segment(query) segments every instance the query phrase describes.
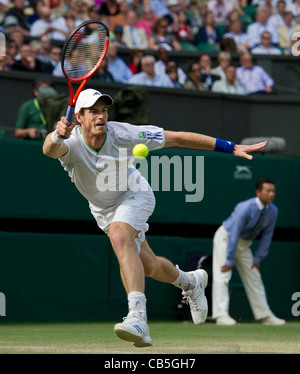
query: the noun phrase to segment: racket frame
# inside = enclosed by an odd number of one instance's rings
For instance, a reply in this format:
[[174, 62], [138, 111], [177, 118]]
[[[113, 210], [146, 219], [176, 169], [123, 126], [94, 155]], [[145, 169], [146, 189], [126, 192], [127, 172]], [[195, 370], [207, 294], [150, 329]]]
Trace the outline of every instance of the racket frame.
[[[67, 119], [70, 125], [74, 117], [75, 106], [76, 102], [80, 93], [87, 82], [93, 75], [99, 67], [101, 63], [105, 57], [108, 47], [109, 43], [109, 30], [106, 25], [101, 22], [97, 20], [88, 20], [83, 22], [74, 29], [70, 34], [64, 44], [62, 52], [61, 63], [62, 70], [65, 76], [69, 88], [70, 96], [69, 103], [66, 115]], [[66, 71], [64, 66], [65, 60], [65, 53], [70, 40], [80, 29], [91, 23], [96, 23], [102, 26], [106, 33], [106, 38], [104, 48], [98, 61], [95, 65], [87, 74], [82, 77], [78, 78], [73, 78], [69, 77]], [[75, 94], [73, 89], [72, 82], [81, 82]]]

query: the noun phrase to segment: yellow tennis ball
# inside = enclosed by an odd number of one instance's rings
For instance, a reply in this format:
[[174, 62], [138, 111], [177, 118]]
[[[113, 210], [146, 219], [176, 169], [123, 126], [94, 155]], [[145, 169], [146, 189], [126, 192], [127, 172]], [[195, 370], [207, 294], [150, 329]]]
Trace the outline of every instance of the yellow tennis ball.
[[133, 155], [138, 159], [142, 159], [148, 156], [149, 151], [147, 146], [143, 144], [138, 144], [134, 146], [133, 151]]

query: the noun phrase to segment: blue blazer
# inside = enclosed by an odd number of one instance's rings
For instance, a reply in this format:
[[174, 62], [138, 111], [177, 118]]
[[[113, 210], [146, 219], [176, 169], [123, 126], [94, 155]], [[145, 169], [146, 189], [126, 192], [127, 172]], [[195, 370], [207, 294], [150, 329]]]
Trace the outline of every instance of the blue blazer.
[[[207, 34], [205, 26], [200, 26], [198, 32], [196, 36], [196, 40], [197, 44], [202, 43], [207, 43], [208, 41]], [[220, 32], [218, 28], [214, 27], [216, 34], [216, 38], [215, 42], [218, 43], [221, 41], [221, 36]]]

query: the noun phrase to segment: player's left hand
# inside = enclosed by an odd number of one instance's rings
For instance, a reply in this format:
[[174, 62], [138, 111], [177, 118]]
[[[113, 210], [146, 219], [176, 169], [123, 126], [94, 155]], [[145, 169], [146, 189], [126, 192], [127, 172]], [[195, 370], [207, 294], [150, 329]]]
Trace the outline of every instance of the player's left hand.
[[253, 156], [247, 153], [255, 152], [265, 147], [267, 143], [267, 141], [266, 141], [264, 142], [263, 142], [251, 145], [243, 145], [235, 144], [233, 152], [233, 155], [240, 157], [247, 158], [245, 159], [252, 160], [253, 158]]

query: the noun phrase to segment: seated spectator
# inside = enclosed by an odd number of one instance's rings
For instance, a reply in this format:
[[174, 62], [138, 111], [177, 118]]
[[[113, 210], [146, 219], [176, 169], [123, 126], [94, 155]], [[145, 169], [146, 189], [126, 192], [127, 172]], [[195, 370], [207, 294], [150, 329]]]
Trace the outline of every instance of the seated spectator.
[[177, 50], [177, 51], [181, 50], [181, 46], [180, 45], [173, 34], [172, 33], [168, 33], [167, 29], [168, 27], [168, 20], [165, 18], [159, 18], [154, 27], [154, 32], [150, 35], [148, 39], [149, 49], [153, 50], [157, 50], [160, 46], [162, 46], [169, 51], [172, 50]]
[[173, 84], [170, 79], [166, 74], [156, 74], [154, 70], [154, 66], [155, 58], [151, 55], [145, 55], [141, 60], [141, 72], [134, 75], [128, 80], [127, 84], [138, 85], [150, 86], [161, 87], [168, 87], [172, 88]]
[[[154, 69], [157, 74], [161, 74], [165, 73], [166, 69], [167, 63], [169, 60], [169, 56], [168, 51], [163, 47], [161, 47], [157, 50], [156, 55], [156, 60], [154, 65]], [[184, 84], [186, 80], [186, 75], [182, 68], [179, 65], [177, 68], [178, 72], [179, 82], [182, 84]]]
[[61, 62], [61, 58], [62, 48], [58, 45], [53, 44], [52, 46], [51, 44], [49, 55], [49, 62], [52, 66], [53, 67], [52, 72]]
[[154, 26], [157, 21], [158, 18], [154, 15], [154, 13], [149, 5], [146, 5], [143, 10], [143, 15], [141, 19], [137, 22], [137, 27], [140, 28], [144, 28], [146, 33], [147, 37], [153, 33]]
[[190, 3], [189, 10], [191, 13], [191, 19], [190, 17], [193, 34], [196, 35], [198, 31], [200, 26], [203, 26], [205, 14], [207, 13], [207, 2], [205, 1], [191, 1]]
[[179, 82], [178, 77], [178, 72], [177, 65], [175, 61], [168, 61], [166, 67], [166, 73], [169, 77], [172, 83], [174, 88], [183, 88], [183, 85]]
[[286, 4], [285, 0], [279, 0], [276, 5], [276, 12], [269, 17], [268, 20], [268, 24], [273, 26], [276, 29], [280, 28], [278, 27], [284, 26], [284, 22], [283, 15], [285, 13], [286, 9]]
[[266, 31], [262, 33], [261, 38], [261, 44], [251, 50], [251, 54], [274, 55], [281, 55], [282, 53], [280, 49], [276, 47], [273, 46], [271, 40], [271, 34], [267, 31]]
[[300, 0], [295, 0], [291, 3], [286, 4], [286, 10], [292, 12], [294, 16], [295, 22], [299, 24], [300, 22]]
[[7, 66], [7, 70], [11, 71], [12, 69], [12, 67], [16, 60], [16, 56], [18, 55], [18, 47], [14, 40], [10, 39], [7, 39], [6, 42], [6, 59], [5, 61]]
[[252, 57], [250, 53], [246, 52], [246, 53], [242, 54], [240, 58], [240, 64], [241, 66], [236, 69], [236, 75], [239, 82], [243, 87], [246, 93], [251, 95], [254, 94], [272, 94], [273, 92], [274, 81], [266, 72], [262, 67], [257, 65], [253, 65]]
[[117, 47], [113, 41], [110, 41], [107, 53], [108, 61], [108, 71], [112, 74], [114, 81], [124, 83], [128, 81], [128, 80], [133, 74], [125, 62], [117, 55], [118, 53]]
[[119, 4], [119, 11], [116, 15], [110, 16], [110, 29], [113, 30], [114, 30], [116, 25], [120, 25], [122, 26], [126, 25], [127, 21], [126, 20], [127, 13], [131, 10], [130, 9], [129, 3], [125, 0], [121, 0], [118, 4]]
[[213, 74], [212, 70], [211, 59], [209, 55], [205, 54], [204, 54], [200, 56], [199, 60], [199, 64], [201, 71], [201, 81], [207, 85], [210, 90], [212, 86], [215, 81], [220, 79], [220, 75], [214, 74]]
[[51, 34], [54, 29], [52, 26], [51, 15], [51, 8], [45, 3], [39, 7], [38, 10], [38, 16], [39, 18], [35, 21], [33, 23], [31, 27], [30, 34], [31, 37], [35, 38], [39, 38], [44, 36], [50, 38], [51, 38]]
[[245, 91], [243, 87], [241, 85], [236, 78], [236, 70], [235, 66], [231, 65], [228, 65], [225, 69], [225, 79], [223, 78], [219, 80], [214, 82], [212, 88], [212, 92], [216, 92], [220, 93], [238, 95], [245, 95]]
[[207, 85], [201, 81], [201, 68], [198, 62], [194, 62], [189, 65], [188, 72], [188, 77], [186, 83], [184, 84], [184, 88], [187, 89], [201, 91], [208, 91], [209, 89]]
[[286, 11], [283, 16], [284, 24], [284, 26], [278, 27], [277, 31], [279, 38], [279, 46], [282, 48], [291, 48], [292, 42], [292, 35], [297, 32], [300, 32], [300, 26], [299, 24], [295, 24], [293, 25], [294, 16], [292, 12]]
[[52, 21], [52, 28], [51, 38], [54, 40], [58, 40], [65, 41], [68, 36], [73, 29], [79, 25], [82, 21], [80, 18], [75, 19], [75, 17], [71, 9], [64, 14], [64, 15], [53, 20]]
[[[97, 9], [98, 8], [94, 7], [94, 10], [97, 11], [92, 14], [97, 16], [95, 17], [97, 18], [91, 17], [90, 6], [92, 6], [92, 2], [91, 1], [88, 5], [88, 2], [83, 0], [77, 0], [75, 3], [76, 8], [77, 8], [75, 12], [73, 10], [72, 14], [73, 12], [74, 21], [75, 19], [79, 20], [79, 23], [92, 19], [98, 19], [98, 14]], [[59, 0], [55, 0], [57, 1]], [[76, 13], [76, 17], [75, 15]]]
[[204, 22], [203, 26], [199, 27], [198, 33], [195, 35], [196, 43], [198, 44], [203, 43], [214, 44], [218, 45], [219, 44], [221, 39], [221, 35], [219, 30], [215, 25], [213, 12], [209, 11], [205, 14], [204, 21]]
[[[79, 54], [80, 53], [77, 49], [73, 49], [70, 53], [67, 58], [68, 59], [64, 61], [65, 69], [69, 72], [68, 75], [72, 78], [79, 78], [87, 74], [89, 70], [86, 66], [86, 61], [82, 62], [78, 64]], [[60, 63], [56, 65], [56, 66], [52, 73], [52, 75], [59, 77], [63, 77], [64, 75], [62, 68]]]
[[172, 24], [178, 20], [179, 2], [178, 0], [166, 0], [166, 2], [165, 2], [168, 9], [169, 13], [166, 17], [169, 21], [169, 24]]
[[[3, 24], [4, 30], [4, 31], [6, 34], [10, 34], [16, 31], [18, 31], [21, 33], [19, 25], [18, 20], [15, 16], [7, 16], [4, 20]], [[23, 36], [23, 33], [22, 34]]]
[[130, 51], [129, 60], [129, 64], [128, 66], [130, 70], [131, 70], [133, 74], [136, 74], [140, 72], [141, 68], [140, 64], [141, 60], [144, 55], [144, 51], [138, 49], [134, 49]]
[[[95, 20], [100, 20], [99, 7], [95, 5], [90, 5], [88, 9], [88, 15], [89, 15], [88, 19]], [[107, 2], [104, 3], [107, 4]], [[105, 15], [103, 14], [102, 14], [103, 16]]]
[[187, 14], [185, 10], [179, 10], [177, 16], [177, 20], [172, 23], [172, 31], [175, 35], [176, 37], [179, 42], [185, 42], [192, 43], [192, 45], [194, 41], [194, 37], [191, 26], [188, 20]]
[[[243, 28], [247, 28], [249, 24], [253, 23], [255, 20], [255, 15], [256, 9], [257, 8], [252, 5], [248, 5], [248, 1], [246, 0], [236, 0], [238, 1], [234, 4], [234, 9], [238, 14], [238, 19], [242, 22]], [[229, 21], [229, 25], [231, 23], [230, 19]]]
[[249, 25], [247, 29], [247, 33], [249, 38], [249, 45], [251, 49], [260, 44], [260, 42], [261, 34], [265, 31], [269, 31], [271, 35], [273, 44], [278, 45], [279, 41], [279, 38], [276, 30], [273, 25], [268, 25], [268, 15], [266, 11], [258, 11], [257, 14], [256, 18], [256, 22], [253, 23]]
[[[9, 39], [10, 39], [15, 42], [17, 46], [18, 52], [18, 54], [21, 47], [24, 43], [24, 40], [25, 38], [21, 31], [17, 30], [14, 31], [9, 33]], [[18, 59], [17, 57], [16, 59]]]
[[114, 34], [115, 38], [113, 39], [115, 44], [118, 49], [126, 48], [127, 49], [128, 47], [126, 43], [124, 42], [123, 37], [123, 26], [120, 25], [116, 25], [114, 30]]
[[165, 2], [160, 0], [149, 0], [149, 1], [148, 5], [150, 6], [154, 13], [156, 17], [161, 18], [167, 17], [168, 22], [169, 22], [169, 18], [168, 18], [170, 14], [169, 10]]
[[211, 74], [215, 75], [219, 75], [221, 79], [225, 79], [225, 71], [228, 65], [229, 66], [231, 62], [231, 57], [230, 53], [225, 51], [221, 51], [218, 55], [217, 59], [218, 63], [218, 65], [216, 68], [212, 68], [211, 70]]
[[247, 52], [249, 49], [250, 40], [248, 34], [242, 31], [243, 25], [242, 27], [242, 23], [240, 20], [236, 20], [232, 22], [231, 22], [229, 26], [229, 31], [227, 32], [223, 35], [223, 39], [228, 38], [230, 38], [234, 40], [237, 47], [237, 51], [240, 53]]
[[30, 45], [29, 44], [25, 44], [21, 46], [20, 51], [20, 60], [15, 61], [15, 62], [12, 66], [12, 70], [14, 70], [32, 72], [51, 73], [48, 64], [46, 64], [42, 62], [38, 59], [34, 58], [33, 51]]
[[49, 56], [51, 48], [51, 38], [50, 38], [46, 36], [43, 36], [39, 38], [39, 39], [41, 46], [39, 57], [39, 59], [43, 62], [49, 62], [50, 58]]
[[230, 1], [224, 0], [208, 0], [207, 6], [208, 10], [212, 12], [213, 13], [214, 21], [216, 25], [224, 25], [228, 24], [228, 17], [230, 13], [233, 9], [233, 7]]
[[268, 18], [274, 14], [275, 14], [276, 11], [274, 5], [273, 6], [274, 2], [273, 0], [265, 0], [262, 2], [263, 1], [259, 1], [257, 8], [257, 11], [265, 11], [267, 14]]
[[26, 4], [25, 0], [14, 0], [10, 3], [14, 5], [8, 9], [6, 13], [6, 17], [11, 16], [13, 16], [17, 18], [18, 22], [18, 30], [21, 31], [24, 36], [29, 36], [30, 34], [30, 28], [31, 26], [25, 13]]
[[92, 77], [92, 79], [97, 78], [95, 79], [99, 79], [102, 81], [109, 82], [113, 82], [114, 80], [112, 75], [108, 70], [108, 57], [106, 56], [100, 65], [97, 70]]
[[120, 12], [119, 7], [117, 0], [107, 0], [106, 2], [102, 2], [98, 12], [101, 15], [106, 15], [110, 17], [113, 16], [117, 15]]
[[131, 10], [129, 10], [126, 15], [126, 25], [123, 26], [123, 40], [129, 49], [135, 48], [144, 49], [142, 50], [148, 49], [148, 41], [146, 33], [144, 29], [142, 28], [138, 28], [136, 27], [137, 23], [137, 16], [135, 12]]
[[33, 88], [32, 90], [34, 98], [26, 101], [21, 105], [18, 111], [17, 116], [15, 131], [15, 137], [19, 139], [34, 139], [41, 140], [44, 135], [48, 133], [46, 120], [38, 99], [40, 95], [38, 94], [41, 92], [41, 88], [50, 88], [49, 93], [55, 93], [55, 89], [51, 88], [51, 82], [47, 79], [37, 79], [33, 84]]
[[[253, 3], [255, 2], [254, 1], [244, 0], [237, 0], [238, 4], [235, 5], [235, 9], [239, 10], [240, 16], [240, 20], [242, 21], [243, 25], [247, 27], [249, 24], [255, 22], [256, 18], [257, 9], [257, 5]], [[244, 24], [244, 20], [246, 21]]]

